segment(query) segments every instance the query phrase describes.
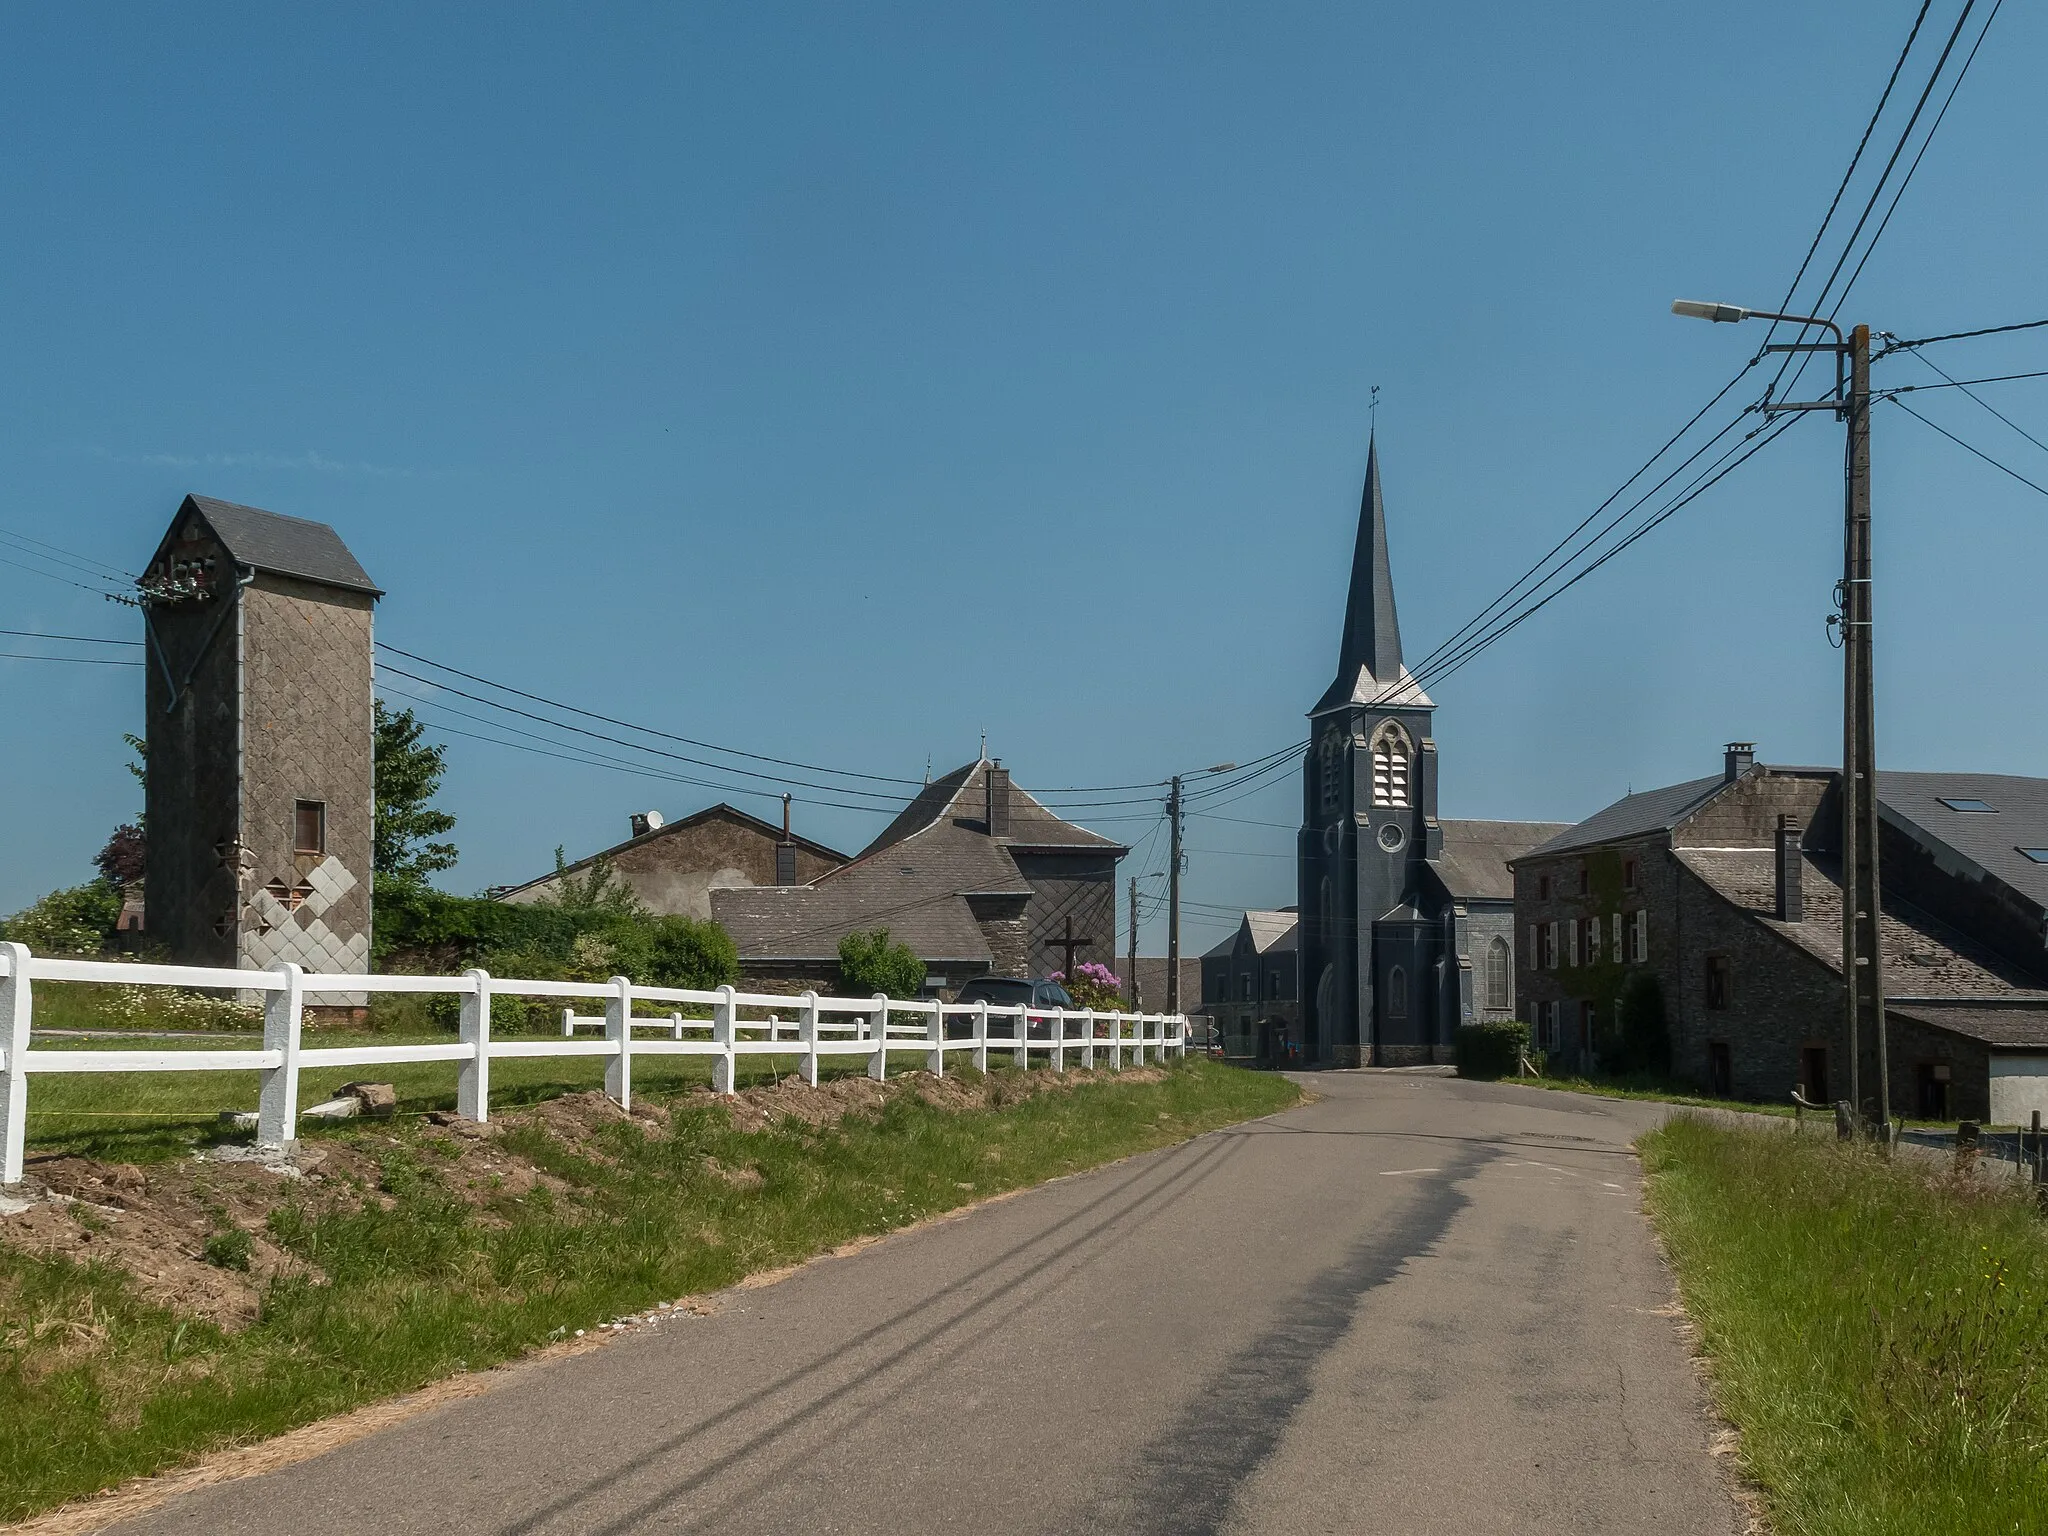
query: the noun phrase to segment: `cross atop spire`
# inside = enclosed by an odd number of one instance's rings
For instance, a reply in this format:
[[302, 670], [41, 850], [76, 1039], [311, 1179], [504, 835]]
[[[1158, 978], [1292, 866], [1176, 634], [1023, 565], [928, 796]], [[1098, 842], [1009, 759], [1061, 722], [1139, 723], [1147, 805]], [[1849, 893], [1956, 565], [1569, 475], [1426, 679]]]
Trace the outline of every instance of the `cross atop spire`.
[[1432, 704], [1404, 669], [1389, 558], [1374, 433], [1371, 438], [1337, 675], [1311, 714], [1317, 715], [1351, 704], [1378, 703], [1427, 708]]

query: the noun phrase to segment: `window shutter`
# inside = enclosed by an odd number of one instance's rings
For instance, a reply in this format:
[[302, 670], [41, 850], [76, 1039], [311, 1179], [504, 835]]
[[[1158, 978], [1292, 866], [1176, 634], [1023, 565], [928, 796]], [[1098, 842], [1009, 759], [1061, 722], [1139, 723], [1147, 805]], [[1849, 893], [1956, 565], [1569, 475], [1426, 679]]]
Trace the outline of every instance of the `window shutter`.
[[1602, 945], [1601, 920], [1596, 916], [1587, 920], [1585, 961], [1589, 966], [1599, 963]]
[[1624, 952], [1623, 917], [1620, 912], [1613, 914], [1612, 939], [1612, 959], [1614, 963], [1622, 963], [1625, 957]]
[[1577, 966], [1579, 959], [1579, 920], [1575, 918], [1568, 921], [1566, 939], [1566, 965]]

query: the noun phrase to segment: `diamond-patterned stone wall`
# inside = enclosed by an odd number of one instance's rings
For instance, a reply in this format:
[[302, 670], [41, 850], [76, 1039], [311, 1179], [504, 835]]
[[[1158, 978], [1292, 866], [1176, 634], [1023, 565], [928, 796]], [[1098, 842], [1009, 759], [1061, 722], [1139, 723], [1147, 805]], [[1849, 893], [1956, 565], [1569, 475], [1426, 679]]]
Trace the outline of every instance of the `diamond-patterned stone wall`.
[[[370, 887], [373, 829], [372, 601], [368, 596], [264, 574], [243, 595], [243, 760], [240, 835], [248, 867], [237, 950], [240, 965], [261, 968], [286, 959], [320, 972], [363, 971], [368, 965], [371, 924]], [[296, 809], [301, 800], [325, 805], [325, 849], [319, 854], [295, 849]]]

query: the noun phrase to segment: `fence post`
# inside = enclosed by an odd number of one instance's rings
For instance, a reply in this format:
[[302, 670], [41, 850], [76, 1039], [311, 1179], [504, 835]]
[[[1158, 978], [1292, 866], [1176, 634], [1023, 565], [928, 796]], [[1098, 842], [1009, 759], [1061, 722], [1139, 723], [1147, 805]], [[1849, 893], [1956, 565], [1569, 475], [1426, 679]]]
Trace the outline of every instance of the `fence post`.
[[280, 1053], [280, 1065], [262, 1070], [259, 1098], [257, 1145], [268, 1147], [286, 1147], [295, 1140], [299, 1066], [304, 991], [302, 967], [293, 962], [280, 962], [272, 971], [283, 978], [283, 987], [265, 993], [264, 1050]]
[[944, 1072], [944, 1045], [945, 1035], [944, 1002], [935, 998], [932, 1005], [933, 1011], [927, 1037], [931, 1048], [927, 1054], [927, 1069], [934, 1077], [942, 1077]]
[[1097, 1015], [1092, 1008], [1084, 1011], [1084, 1041], [1082, 1051], [1082, 1065], [1084, 1070], [1093, 1071], [1095, 1066], [1095, 1031]]
[[873, 1050], [868, 1063], [867, 1074], [871, 1079], [882, 1081], [886, 1079], [887, 1064], [886, 1060], [888, 1019], [887, 998], [885, 994], [878, 992], [872, 996], [876, 1005], [872, 1024]]
[[1111, 1015], [1111, 1069], [1120, 1073], [1123, 1063], [1123, 1027], [1126, 1015], [1120, 1013]]
[[32, 1014], [32, 991], [27, 946], [17, 942], [0, 943], [0, 954], [7, 959], [7, 973], [0, 981], [0, 1050], [4, 1050], [4, 1078], [0, 1078], [0, 1185], [12, 1185], [22, 1180], [25, 1150], [26, 1074], [25, 1054], [30, 1040]]
[[1028, 1004], [1018, 1005], [1018, 1016], [1015, 1027], [1016, 1034], [1014, 1054], [1014, 1065], [1021, 1070], [1028, 1068], [1028, 1035], [1030, 1019], [1030, 1009]]
[[572, 1038], [574, 1033], [574, 1020], [575, 1016], [573, 1007], [564, 1007], [561, 1015], [562, 1034], [564, 1038]]
[[736, 1037], [737, 1008], [734, 990], [728, 983], [718, 987], [719, 1000], [714, 1006], [712, 1041], [721, 1050], [713, 1058], [713, 1092], [721, 1097], [736, 1092], [736, 1054], [733, 1047]]
[[810, 1087], [817, 1087], [819, 1071], [819, 1057], [817, 1051], [819, 1016], [818, 997], [814, 990], [806, 990], [802, 995], [803, 1012], [799, 1025], [799, 1041], [803, 1048], [800, 1065], [801, 1076]]
[[1050, 1063], [1052, 1071], [1063, 1074], [1065, 1047], [1067, 1013], [1064, 1008], [1055, 1008], [1049, 1023], [1049, 1038], [1051, 1042]]
[[474, 967], [465, 973], [474, 990], [462, 996], [458, 1034], [462, 1042], [474, 1048], [474, 1058], [463, 1062], [459, 1066], [457, 1114], [479, 1123], [487, 1121], [490, 1067], [489, 1055], [491, 1004], [490, 976], [486, 970]]
[[988, 1069], [988, 1005], [985, 999], [976, 1004], [975, 1025], [975, 1048], [973, 1063], [976, 1071], [985, 1074]]
[[623, 1109], [631, 1110], [631, 1049], [632, 985], [628, 977], [616, 976], [610, 979], [612, 994], [606, 998], [605, 1012], [606, 1036], [614, 1044], [614, 1053], [607, 1058], [605, 1078], [606, 1093]]

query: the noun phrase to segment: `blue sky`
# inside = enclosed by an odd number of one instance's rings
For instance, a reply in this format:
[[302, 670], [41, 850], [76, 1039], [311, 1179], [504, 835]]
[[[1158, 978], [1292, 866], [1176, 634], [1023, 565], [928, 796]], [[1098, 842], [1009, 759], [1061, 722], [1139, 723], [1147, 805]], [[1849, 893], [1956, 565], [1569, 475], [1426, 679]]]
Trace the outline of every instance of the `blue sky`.
[[[803, 761], [914, 779], [972, 757], [982, 730], [1026, 787], [1142, 782], [1291, 743], [1334, 664], [1373, 384], [1402, 621], [1411, 656], [1450, 633], [1599, 501], [1732, 372], [1759, 338], [1669, 316], [1676, 295], [1771, 306], [1804, 253], [1916, 7], [1775, 2], [1677, 8], [1614, 4], [545, 7], [10, 7], [0, 18], [0, 188], [10, 232], [0, 247], [0, 528], [134, 570], [187, 490], [332, 522], [384, 587], [379, 638], [462, 668], [682, 734]], [[1838, 660], [1822, 628], [1839, 562], [1839, 428], [1815, 418], [1434, 691], [1446, 815], [1575, 819], [1633, 787], [1712, 772], [1724, 738], [1754, 738], [1772, 761], [1838, 757]], [[1892, 408], [1876, 420], [1881, 746], [1890, 767], [2042, 773], [2048, 755], [2038, 679], [2048, 503]], [[2044, 11], [2007, 6], [1844, 314], [1906, 336], [2041, 317]], [[139, 808], [118, 737], [142, 726], [139, 671], [0, 660], [0, 912], [82, 877], [110, 826]], [[690, 811], [718, 794], [448, 736], [462, 890], [520, 878], [624, 835], [629, 810]], [[1189, 826], [1191, 899], [1223, 907], [1289, 901], [1298, 789], [1287, 779]], [[134, 638], [133, 610], [0, 564], [0, 627]], [[2048, 455], [1952, 391], [1911, 397], [1927, 415], [2044, 484]], [[2048, 366], [2039, 332], [1942, 350], [1957, 378]], [[858, 847], [879, 819], [802, 803], [801, 830]], [[2048, 437], [2048, 389], [1997, 385], [1998, 408]], [[1152, 812], [1124, 806], [1102, 830], [1144, 839]], [[1905, 357], [1880, 382], [1934, 381]]]

